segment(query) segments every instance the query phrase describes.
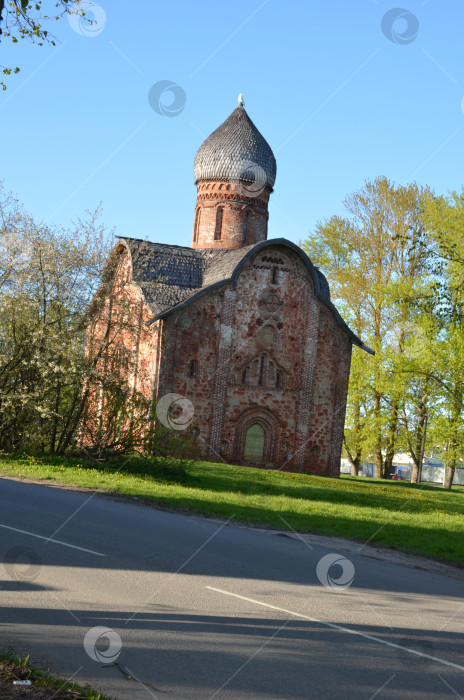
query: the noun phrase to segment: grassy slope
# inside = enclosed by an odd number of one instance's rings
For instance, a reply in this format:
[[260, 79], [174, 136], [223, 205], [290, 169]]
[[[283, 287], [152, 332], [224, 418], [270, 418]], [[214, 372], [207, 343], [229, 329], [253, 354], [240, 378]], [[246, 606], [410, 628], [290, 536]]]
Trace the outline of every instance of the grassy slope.
[[[82, 698], [82, 700], [110, 700], [109, 696], [94, 691], [89, 688], [84, 688], [75, 683], [56, 679], [52, 675], [30, 665], [28, 656], [24, 658], [17, 657], [10, 652], [0, 654], [0, 697], [6, 700], [27, 697], [39, 700], [60, 700], [72, 698]], [[14, 680], [31, 680], [31, 686], [24, 688], [13, 686]]]
[[49, 480], [135, 496], [191, 513], [200, 513], [286, 529], [355, 538], [464, 564], [464, 489], [457, 486], [449, 493], [436, 487], [345, 476], [338, 480], [306, 475], [203, 462], [197, 462], [184, 474], [168, 474], [156, 469], [139, 459], [130, 460], [123, 465], [116, 462], [103, 465], [89, 465], [78, 459], [58, 459], [50, 460], [2, 455], [0, 459], [0, 475]]

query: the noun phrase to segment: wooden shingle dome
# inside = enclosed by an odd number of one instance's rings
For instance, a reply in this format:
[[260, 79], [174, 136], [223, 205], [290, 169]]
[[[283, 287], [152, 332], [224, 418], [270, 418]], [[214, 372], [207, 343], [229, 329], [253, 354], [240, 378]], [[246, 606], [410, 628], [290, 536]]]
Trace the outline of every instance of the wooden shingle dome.
[[220, 179], [253, 181], [263, 179], [261, 184], [273, 189], [276, 177], [276, 162], [272, 149], [249, 117], [242, 103], [241, 101], [231, 114], [201, 145], [196, 155], [194, 163], [194, 171], [195, 181]]

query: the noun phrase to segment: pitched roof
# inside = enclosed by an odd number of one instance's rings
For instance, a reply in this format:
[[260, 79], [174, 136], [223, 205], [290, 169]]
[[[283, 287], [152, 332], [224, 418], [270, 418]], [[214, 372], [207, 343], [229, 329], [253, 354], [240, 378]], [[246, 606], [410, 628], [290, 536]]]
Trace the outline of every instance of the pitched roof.
[[276, 162], [272, 149], [249, 117], [242, 104], [239, 104], [231, 114], [201, 145], [196, 155], [194, 163], [194, 171], [195, 181], [210, 179], [244, 180], [253, 182], [273, 188], [276, 177]]
[[120, 237], [117, 244], [122, 243], [128, 248], [132, 263], [132, 279], [141, 289], [150, 308], [154, 315], [154, 320], [164, 318], [174, 311], [184, 307], [205, 293], [235, 280], [247, 259], [261, 249], [271, 246], [281, 245], [289, 248], [298, 254], [310, 272], [314, 285], [316, 295], [332, 312], [337, 322], [350, 337], [354, 343], [363, 349], [367, 349], [362, 342], [345, 323], [330, 299], [329, 285], [324, 275], [311, 261], [304, 251], [292, 242], [282, 238], [269, 240], [237, 249], [195, 249], [174, 245], [153, 243], [139, 239]]

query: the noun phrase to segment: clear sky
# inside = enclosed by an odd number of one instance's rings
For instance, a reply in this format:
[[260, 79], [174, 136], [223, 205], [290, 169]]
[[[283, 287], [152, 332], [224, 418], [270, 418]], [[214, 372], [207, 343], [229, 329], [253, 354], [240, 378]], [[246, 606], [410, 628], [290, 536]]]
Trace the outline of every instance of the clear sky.
[[[401, 185], [413, 179], [443, 193], [463, 186], [464, 112], [461, 104], [464, 94], [464, 3], [460, 0], [406, 0], [402, 11], [385, 14], [397, 6], [390, 0], [241, 0], [205, 3], [188, 0], [126, 2], [122, 0], [102, 0], [93, 7], [99, 23], [89, 30], [62, 20], [51, 27], [60, 41], [56, 48], [0, 43], [0, 64], [21, 66], [21, 73], [8, 79], [8, 90], [0, 94], [1, 145], [0, 178], [38, 219], [64, 225], [102, 201], [104, 223], [119, 234], [190, 246], [195, 196], [192, 161], [201, 142], [235, 109], [238, 93], [243, 93], [247, 111], [273, 149], [277, 160], [277, 178], [270, 206], [269, 237], [285, 237], [297, 243], [312, 230], [319, 219], [342, 213], [342, 199], [368, 179], [383, 174]], [[179, 106], [176, 116], [155, 112], [148, 99], [150, 88], [163, 80], [179, 86], [174, 107]], [[175, 95], [168, 90], [150, 102], [167, 112]]]

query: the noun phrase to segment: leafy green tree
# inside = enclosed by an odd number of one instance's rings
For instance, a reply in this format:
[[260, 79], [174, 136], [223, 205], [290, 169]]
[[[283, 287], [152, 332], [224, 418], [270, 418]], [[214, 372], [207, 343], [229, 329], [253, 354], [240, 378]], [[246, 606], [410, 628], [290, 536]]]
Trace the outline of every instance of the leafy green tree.
[[[433, 424], [436, 403], [439, 399], [439, 393], [432, 377], [434, 367], [436, 363], [436, 347], [438, 327], [436, 321], [431, 315], [411, 307], [409, 315], [415, 319], [402, 333], [402, 344], [399, 348], [394, 368], [394, 372], [399, 379], [402, 390], [398, 404], [399, 408], [397, 446], [403, 451], [407, 452], [411, 456], [413, 463], [411, 482], [418, 483], [420, 479], [420, 462], [423, 439], [427, 416]], [[416, 299], [414, 304], [421, 304], [420, 299]]]
[[301, 244], [310, 257], [327, 275], [331, 283], [332, 295], [350, 326], [375, 352], [375, 356], [359, 359], [355, 348], [351, 375], [345, 437], [345, 447], [355, 474], [362, 456], [373, 455], [376, 477], [389, 478], [399, 427], [402, 397], [408, 380], [399, 367], [410, 342], [408, 326], [411, 322], [413, 301], [424, 282], [430, 250], [427, 231], [422, 224], [422, 199], [429, 191], [414, 184], [396, 187], [386, 177], [378, 177], [345, 199], [344, 204], [348, 214], [347, 218], [335, 217], [318, 223], [315, 232]]
[[437, 319], [440, 325], [435, 350], [435, 362], [431, 376], [440, 391], [439, 414], [432, 434], [435, 444], [440, 446], [445, 460], [445, 471], [444, 488], [451, 489], [456, 467], [464, 458], [463, 442], [464, 436], [464, 242], [463, 238], [464, 222], [464, 189], [461, 193], [453, 192], [448, 197], [435, 197], [429, 196], [424, 198], [424, 219], [432, 234], [436, 245], [434, 260], [435, 292], [429, 308], [430, 315]]
[[73, 229], [51, 228], [37, 223], [25, 212], [17, 201], [0, 190], [0, 448], [8, 451], [39, 450], [52, 453], [64, 451], [74, 439], [77, 418], [82, 395], [82, 387], [88, 368], [84, 355], [85, 330], [82, 323], [92, 298], [99, 284], [104, 261], [108, 251], [108, 240], [104, 230], [98, 223], [98, 211], [77, 221]]
[[[82, 5], [74, 0], [49, 0], [49, 2], [42, 0], [0, 0], [0, 41], [8, 39], [15, 44], [24, 39], [41, 46], [46, 43], [55, 46], [57, 40], [46, 27], [49, 26], [50, 21], [56, 21], [66, 15], [77, 14], [85, 20], [92, 23], [86, 16], [85, 10]], [[7, 76], [20, 71], [19, 67], [3, 67], [3, 75]], [[4, 91], [7, 85], [0, 81], [0, 85]], [[43, 9], [44, 4], [50, 8], [48, 11]]]
[[147, 307], [127, 276], [127, 260], [118, 255], [112, 241], [98, 221], [99, 210], [79, 220], [69, 229], [50, 227], [39, 223], [26, 213], [17, 200], [0, 189], [0, 451], [61, 454], [76, 450], [99, 457], [136, 451], [155, 457], [170, 457], [167, 462], [170, 471], [183, 470], [188, 462], [198, 451], [197, 438], [192, 430], [176, 431], [157, 423], [153, 392], [144, 390], [151, 379], [152, 368], [137, 366], [135, 350], [147, 333]]

